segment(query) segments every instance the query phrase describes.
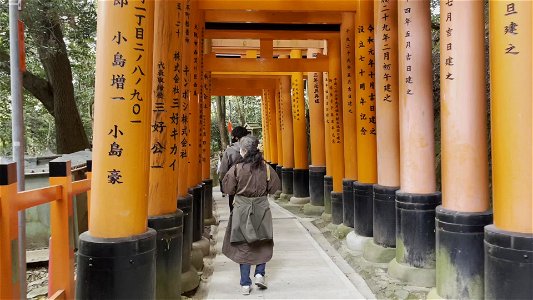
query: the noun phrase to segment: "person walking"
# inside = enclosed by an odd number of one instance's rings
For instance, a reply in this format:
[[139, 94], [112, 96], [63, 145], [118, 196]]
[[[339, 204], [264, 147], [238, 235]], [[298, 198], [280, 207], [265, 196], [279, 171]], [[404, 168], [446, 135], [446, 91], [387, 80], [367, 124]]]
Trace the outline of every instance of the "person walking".
[[[224, 152], [220, 163], [219, 172], [219, 178], [221, 182], [224, 178], [226, 174], [233, 165], [239, 162], [242, 158], [239, 152], [241, 147], [239, 142], [242, 137], [246, 136], [250, 133], [245, 127], [241, 126], [237, 126], [231, 131], [232, 139], [232, 143]], [[229, 197], [229, 201], [230, 213], [233, 209], [234, 196], [230, 195]], [[221, 184], [221, 191], [223, 195], [227, 193]]]
[[263, 157], [258, 148], [258, 139], [252, 136], [246, 136], [240, 139], [240, 154], [243, 158], [242, 161], [232, 166], [223, 179], [223, 185], [225, 192], [229, 195], [235, 195], [233, 210], [230, 215], [223, 242], [222, 253], [232, 260], [240, 265], [240, 279], [241, 291], [243, 295], [250, 295], [252, 282], [250, 278], [251, 265], [255, 265], [255, 284], [261, 289], [267, 289], [265, 277], [266, 263], [272, 258], [274, 245], [272, 216], [268, 200], [268, 194], [273, 194], [280, 189], [281, 182], [274, 169], [264, 161]]

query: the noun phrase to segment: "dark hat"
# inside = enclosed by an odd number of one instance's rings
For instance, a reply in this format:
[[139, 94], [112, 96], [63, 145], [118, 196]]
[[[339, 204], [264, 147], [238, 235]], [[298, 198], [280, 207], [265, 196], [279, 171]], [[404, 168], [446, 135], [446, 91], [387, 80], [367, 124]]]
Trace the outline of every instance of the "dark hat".
[[231, 135], [236, 138], [239, 139], [251, 133], [244, 127], [242, 126], [238, 126], [232, 129]]

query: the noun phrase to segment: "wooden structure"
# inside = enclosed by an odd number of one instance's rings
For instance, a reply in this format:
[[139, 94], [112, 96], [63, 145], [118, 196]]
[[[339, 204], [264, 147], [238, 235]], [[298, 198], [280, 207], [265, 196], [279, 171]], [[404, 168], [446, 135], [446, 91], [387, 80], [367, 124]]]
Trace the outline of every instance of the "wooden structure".
[[[198, 281], [191, 279], [190, 255], [194, 236], [210, 193], [198, 192], [209, 187], [210, 100], [212, 95], [262, 96], [262, 124], [265, 159], [277, 168], [283, 183], [281, 198], [318, 210], [326, 220], [352, 227], [355, 239], [366, 239], [375, 251], [392, 251], [389, 275], [413, 284], [436, 288], [437, 295], [447, 298], [533, 298], [531, 275], [533, 271], [532, 118], [532, 27], [533, 3], [490, 0], [490, 53], [493, 213], [489, 208], [485, 86], [483, 1], [441, 1], [441, 59], [442, 196], [436, 187], [431, 29], [429, 1], [297, 0], [131, 0], [99, 2], [94, 143], [89, 230], [80, 239], [85, 246], [78, 264], [78, 298], [160, 297], [179, 298], [171, 273], [154, 267], [180, 258], [182, 292], [193, 289]], [[88, 188], [89, 182], [71, 183], [65, 175], [52, 179], [50, 189], [16, 194], [13, 187], [11, 164], [1, 168], [0, 263], [0, 297], [15, 297], [17, 284], [11, 275], [15, 212], [25, 207], [13, 204], [21, 197], [33, 203], [55, 201], [54, 226], [51, 254], [54, 272], [50, 296], [62, 290], [66, 298], [73, 298], [72, 247], [67, 245], [69, 204], [72, 193]], [[137, 269], [124, 267], [128, 275], [114, 280], [117, 285], [131, 286], [132, 290], [117, 290], [94, 279], [96, 270], [84, 265], [110, 249], [118, 250], [110, 260], [125, 256], [144, 261]], [[179, 228], [183, 223], [183, 245], [172, 259], [156, 255], [155, 236], [169, 228]], [[155, 231], [147, 226], [170, 215], [170, 221]], [[306, 101], [310, 117], [310, 140], [308, 145]], [[108, 272], [119, 272], [110, 264], [101, 267]]]

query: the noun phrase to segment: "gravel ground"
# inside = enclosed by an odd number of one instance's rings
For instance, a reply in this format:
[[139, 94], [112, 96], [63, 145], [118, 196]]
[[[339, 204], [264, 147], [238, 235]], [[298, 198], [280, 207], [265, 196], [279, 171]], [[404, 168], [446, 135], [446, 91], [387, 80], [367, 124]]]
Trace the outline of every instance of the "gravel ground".
[[27, 286], [27, 299], [46, 299], [47, 294], [48, 290], [48, 271], [46, 267], [40, 267], [34, 268], [28, 267], [26, 274]]

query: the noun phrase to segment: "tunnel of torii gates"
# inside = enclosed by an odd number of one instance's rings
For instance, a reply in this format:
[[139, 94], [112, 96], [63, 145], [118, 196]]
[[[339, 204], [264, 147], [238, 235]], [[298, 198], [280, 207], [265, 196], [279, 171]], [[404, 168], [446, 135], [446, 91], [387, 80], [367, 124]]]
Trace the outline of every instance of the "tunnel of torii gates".
[[[281, 1], [200, 0], [136, 1], [116, 0], [98, 2], [98, 17], [94, 131], [89, 230], [80, 236], [76, 288], [78, 298], [175, 298], [199, 285], [194, 260], [202, 241], [202, 225], [213, 223], [210, 169], [210, 135], [211, 95], [261, 96], [264, 156], [282, 177], [281, 200], [303, 205], [306, 214], [319, 214], [331, 224], [348, 227], [347, 245], [372, 262], [389, 263], [388, 275], [414, 285], [433, 287], [432, 296], [446, 298], [533, 298], [532, 97], [532, 3], [528, 1], [489, 1], [490, 92], [492, 163], [492, 185], [489, 189], [484, 9], [482, 0], [440, 2], [440, 84], [442, 192], [436, 190], [431, 22], [429, 1], [356, 1], [287, 0]], [[310, 137], [308, 141], [304, 90], [308, 98]], [[74, 296], [74, 286], [65, 287], [67, 299]]]

